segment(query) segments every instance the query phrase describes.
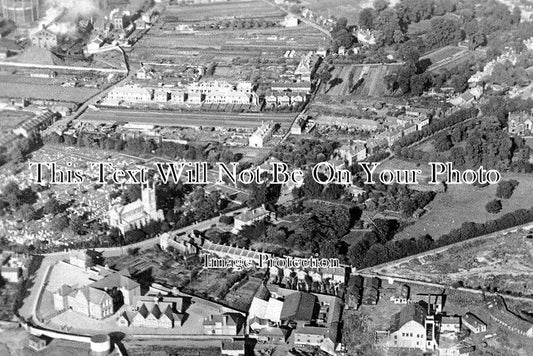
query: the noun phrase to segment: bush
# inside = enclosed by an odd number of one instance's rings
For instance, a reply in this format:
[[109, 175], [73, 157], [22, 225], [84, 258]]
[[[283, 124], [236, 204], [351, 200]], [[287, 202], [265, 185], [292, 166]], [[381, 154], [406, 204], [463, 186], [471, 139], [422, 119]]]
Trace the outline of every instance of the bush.
[[491, 200], [486, 206], [486, 211], [492, 214], [496, 214], [500, 212], [502, 208], [502, 205], [500, 200]]
[[229, 216], [224, 215], [219, 218], [219, 222], [228, 225], [232, 225], [234, 222], [234, 218], [230, 216]]
[[499, 182], [497, 188], [496, 195], [498, 198], [509, 199], [512, 195], [516, 186], [518, 186], [519, 182], [515, 180], [511, 180], [507, 181], [503, 181]]

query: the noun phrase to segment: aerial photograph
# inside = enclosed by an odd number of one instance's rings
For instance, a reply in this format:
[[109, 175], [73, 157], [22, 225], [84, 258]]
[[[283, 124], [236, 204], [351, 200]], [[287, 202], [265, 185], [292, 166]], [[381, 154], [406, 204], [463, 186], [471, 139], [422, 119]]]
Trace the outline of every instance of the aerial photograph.
[[533, 356], [533, 0], [0, 0], [0, 356]]

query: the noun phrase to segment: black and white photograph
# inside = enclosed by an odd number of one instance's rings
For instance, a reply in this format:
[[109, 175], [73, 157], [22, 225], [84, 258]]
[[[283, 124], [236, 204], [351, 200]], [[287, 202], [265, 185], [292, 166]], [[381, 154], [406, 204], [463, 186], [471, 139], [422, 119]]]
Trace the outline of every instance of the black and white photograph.
[[533, 356], [533, 0], [0, 0], [0, 356]]

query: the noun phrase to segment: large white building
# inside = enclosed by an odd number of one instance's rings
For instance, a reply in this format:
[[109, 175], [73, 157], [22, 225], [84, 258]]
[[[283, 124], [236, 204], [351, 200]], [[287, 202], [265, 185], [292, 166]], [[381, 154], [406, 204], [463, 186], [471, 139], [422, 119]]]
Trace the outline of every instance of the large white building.
[[151, 89], [135, 85], [125, 85], [125, 86], [113, 88], [108, 94], [108, 100], [118, 102], [137, 103], [148, 102], [152, 101], [155, 92]]
[[421, 305], [417, 303], [405, 306], [401, 311], [393, 316], [389, 333], [389, 339], [388, 346], [396, 348], [414, 348], [426, 351], [435, 350], [437, 346], [435, 335], [435, 322], [434, 317], [428, 314], [426, 309]]
[[[261, 284], [253, 299], [248, 313], [248, 317], [250, 322], [255, 318], [267, 320], [273, 323], [281, 323], [281, 314], [283, 307], [283, 299], [272, 296], [270, 292], [264, 284]], [[250, 327], [261, 328], [268, 327], [268, 324], [255, 324]]]
[[160, 221], [164, 218], [162, 209], [157, 209], [155, 188], [155, 184], [151, 187], [142, 185], [141, 199], [126, 205], [112, 207], [109, 211], [109, 225], [118, 228], [123, 234], [127, 231], [137, 228], [140, 228], [152, 220]]
[[249, 147], [261, 148], [265, 146], [264, 145], [272, 136], [275, 126], [274, 121], [270, 121], [265, 123], [263, 122], [261, 126], [250, 136], [249, 141]]

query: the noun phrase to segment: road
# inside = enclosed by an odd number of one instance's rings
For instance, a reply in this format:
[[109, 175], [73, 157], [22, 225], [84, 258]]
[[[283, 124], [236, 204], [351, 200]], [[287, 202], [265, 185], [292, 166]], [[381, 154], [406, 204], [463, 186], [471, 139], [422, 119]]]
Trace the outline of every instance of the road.
[[[41, 325], [44, 327], [35, 316], [38, 315], [38, 307], [41, 296], [45, 289], [48, 269], [57, 262], [68, 258], [71, 251], [63, 251], [59, 252], [51, 253], [41, 255], [44, 257], [40, 267], [32, 277], [32, 283], [29, 296], [25, 298], [22, 306], [19, 310], [20, 316], [26, 319], [32, 319], [36, 325]], [[98, 248], [97, 251], [102, 251], [104, 257], [111, 257], [120, 256], [127, 253], [130, 248], [148, 249], [159, 243], [159, 236], [136, 243], [120, 247], [102, 248]], [[219, 216], [173, 231], [176, 234], [189, 233], [195, 230], [203, 230], [207, 229], [218, 222]], [[231, 212], [231, 214], [240, 214], [249, 208], [242, 208]]]
[[180, 112], [152, 110], [104, 109], [96, 111], [92, 110], [86, 111], [82, 116], [78, 118], [78, 121], [89, 122], [107, 123], [119, 121], [142, 124], [151, 124], [161, 126], [182, 126], [186, 127], [211, 126], [233, 128], [237, 127], [255, 129], [264, 121], [272, 120], [288, 128], [294, 119], [295, 113], [281, 114], [274, 113], [270, 114], [234, 113], [208, 112]]
[[91, 97], [83, 103], [81, 105], [73, 114], [68, 117], [58, 121], [49, 128], [52, 128], [58, 126], [66, 125], [76, 119], [84, 113], [90, 105], [93, 105], [104, 98], [114, 87], [119, 86], [128, 81], [131, 80], [135, 73], [131, 71], [128, 59], [126, 54], [121, 47], [117, 46], [116, 49], [122, 53], [123, 57], [126, 76], [114, 84], [110, 86], [106, 89], [98, 93]]

